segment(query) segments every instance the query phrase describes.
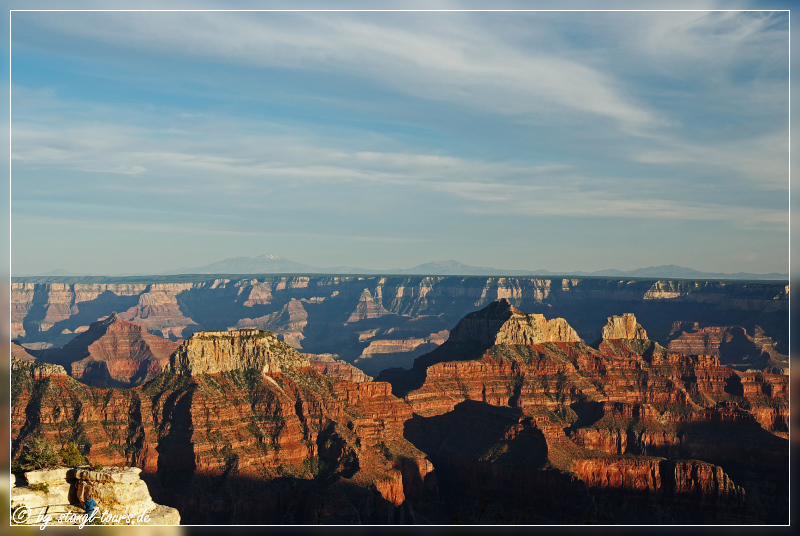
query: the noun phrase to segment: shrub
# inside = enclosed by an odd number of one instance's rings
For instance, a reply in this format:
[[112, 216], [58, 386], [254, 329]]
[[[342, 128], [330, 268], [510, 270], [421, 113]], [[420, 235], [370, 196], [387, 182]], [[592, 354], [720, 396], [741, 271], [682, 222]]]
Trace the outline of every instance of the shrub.
[[16, 470], [29, 471], [52, 468], [58, 465], [58, 457], [52, 444], [45, 439], [40, 437], [31, 440], [25, 443], [15, 466]]
[[95, 471], [99, 471], [103, 469], [104, 467], [102, 464], [98, 463], [93, 463], [95, 464], [91, 464], [91, 470]]
[[70, 442], [58, 452], [64, 465], [71, 466], [79, 466], [88, 465], [88, 461], [82, 454], [74, 442]]
[[34, 491], [38, 491], [42, 492], [46, 494], [49, 494], [49, 487], [48, 483], [35, 483], [37, 484], [32, 484], [28, 486], [28, 488]]

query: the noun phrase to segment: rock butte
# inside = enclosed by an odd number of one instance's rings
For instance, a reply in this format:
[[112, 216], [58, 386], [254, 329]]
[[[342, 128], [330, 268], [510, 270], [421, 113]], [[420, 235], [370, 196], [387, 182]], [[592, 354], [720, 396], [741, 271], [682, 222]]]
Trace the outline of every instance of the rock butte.
[[105, 319], [92, 323], [87, 330], [78, 335], [64, 347], [35, 351], [37, 361], [60, 364], [69, 371], [70, 375], [85, 383], [99, 387], [132, 387], [143, 383], [155, 377], [168, 362], [170, 354], [178, 347], [178, 343], [148, 333], [144, 327], [122, 319], [113, 313]]
[[636, 320], [635, 316], [631, 313], [626, 313], [621, 316], [612, 316], [608, 318], [606, 326], [603, 328], [601, 338], [604, 339], [640, 339], [647, 340], [647, 333]]
[[26, 438], [38, 433], [54, 440], [68, 431], [90, 446], [93, 461], [139, 466], [157, 502], [177, 508], [186, 523], [588, 523], [785, 523], [788, 519], [788, 376], [736, 370], [721, 365], [716, 355], [680, 355], [650, 340], [632, 314], [608, 319], [605, 338], [586, 346], [565, 320], [523, 313], [503, 299], [461, 319], [441, 346], [415, 360], [413, 368], [385, 370], [375, 381], [351, 382], [321, 375], [308, 359], [270, 333], [253, 330], [198, 333], [183, 342], [167, 369], [147, 384], [128, 390], [88, 388], [63, 374], [37, 375], [34, 365], [15, 359], [12, 372], [12, 454]]

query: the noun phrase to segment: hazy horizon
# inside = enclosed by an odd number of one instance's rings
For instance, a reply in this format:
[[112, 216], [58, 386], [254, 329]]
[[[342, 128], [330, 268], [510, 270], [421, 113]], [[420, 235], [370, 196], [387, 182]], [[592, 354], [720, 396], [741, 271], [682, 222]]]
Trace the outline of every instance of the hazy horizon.
[[[17, 278], [98, 276], [103, 277], [151, 276], [222, 274], [236, 275], [262, 273], [263, 275], [300, 273], [333, 274], [343, 274], [348, 273], [370, 275], [408, 273], [408, 275], [418, 275], [424, 273], [432, 275], [440, 272], [433, 271], [427, 272], [416, 270], [429, 267], [450, 269], [438, 275], [458, 275], [451, 265], [456, 265], [455, 269], [465, 268], [461, 275], [515, 275], [507, 272], [517, 272], [519, 276], [526, 276], [525, 272], [532, 272], [547, 277], [551, 275], [568, 275], [600, 277], [614, 277], [618, 274], [604, 273], [618, 271], [622, 277], [651, 277], [650, 275], [640, 276], [632, 276], [624, 275], [630, 272], [645, 271], [649, 273], [677, 271], [696, 271], [701, 278], [700, 272], [688, 267], [674, 265], [644, 266], [629, 270], [622, 270], [612, 267], [601, 270], [589, 271], [579, 269], [559, 271], [548, 270], [542, 267], [500, 268], [493, 266], [478, 267], [464, 264], [454, 259], [440, 259], [412, 266], [396, 266], [385, 271], [366, 266], [340, 265], [328, 265], [316, 266], [268, 253], [252, 257], [239, 257], [223, 259], [200, 266], [184, 266], [160, 272], [77, 273], [61, 269], [56, 269], [46, 272], [10, 275]], [[311, 270], [291, 269], [272, 271], [247, 270], [241, 269], [233, 270], [222, 267], [213, 271], [193, 271], [199, 268], [203, 269], [217, 265], [223, 265], [227, 262], [229, 266], [236, 261], [254, 261], [264, 258], [280, 262], [287, 262], [291, 265], [296, 264]], [[488, 270], [495, 270], [495, 272], [479, 272], [469, 269]], [[777, 273], [748, 274], [751, 275], [773, 275]], [[788, 272], [776, 274], [788, 276]], [[727, 272], [728, 276], [738, 273]], [[683, 277], [665, 275], [662, 277]], [[352, 269], [347, 271], [342, 268]]]
[[558, 272], [634, 269], [673, 264], [707, 272], [785, 273], [789, 271], [789, 28], [787, 12], [741, 12], [323, 13], [14, 12], [11, 17], [11, 273], [154, 273], [271, 252], [300, 263], [323, 267], [347, 265], [386, 271], [450, 258], [471, 266]]

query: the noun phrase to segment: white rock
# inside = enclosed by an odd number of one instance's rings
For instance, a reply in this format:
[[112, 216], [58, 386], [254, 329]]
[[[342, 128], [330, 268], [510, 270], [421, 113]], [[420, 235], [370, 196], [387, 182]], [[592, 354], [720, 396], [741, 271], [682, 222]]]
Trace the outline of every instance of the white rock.
[[41, 470], [26, 472], [24, 474], [27, 481], [28, 485], [49, 483], [52, 482], [61, 483], [67, 480], [69, 477], [68, 473], [72, 470], [66, 467], [60, 467], [55, 469], [45, 470]]

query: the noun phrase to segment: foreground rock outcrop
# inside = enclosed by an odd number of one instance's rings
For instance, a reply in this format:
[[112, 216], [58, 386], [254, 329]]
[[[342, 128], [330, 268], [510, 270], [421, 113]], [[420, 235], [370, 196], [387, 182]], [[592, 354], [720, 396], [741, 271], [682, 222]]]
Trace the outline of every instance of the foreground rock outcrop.
[[99, 506], [98, 518], [108, 525], [180, 525], [180, 516], [177, 509], [154, 503], [147, 486], [140, 478], [141, 468], [112, 467], [95, 470], [80, 468], [59, 467], [54, 469], [25, 472], [16, 479], [12, 474], [11, 502], [16, 506], [26, 506], [30, 513], [24, 524], [42, 525], [44, 516], [49, 516], [48, 525], [81, 525], [80, 517], [84, 512], [81, 506], [88, 498], [93, 498]]

